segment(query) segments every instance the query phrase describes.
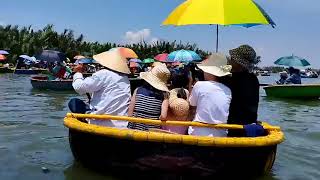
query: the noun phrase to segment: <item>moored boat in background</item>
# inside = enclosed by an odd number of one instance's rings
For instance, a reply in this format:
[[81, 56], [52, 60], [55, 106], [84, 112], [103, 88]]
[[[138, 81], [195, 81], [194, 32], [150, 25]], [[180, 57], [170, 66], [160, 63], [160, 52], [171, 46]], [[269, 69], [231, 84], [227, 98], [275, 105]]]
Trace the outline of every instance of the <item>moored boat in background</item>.
[[271, 85], [264, 87], [264, 89], [268, 97], [288, 98], [308, 98], [315, 99], [320, 97], [320, 84], [288, 84], [284, 85]]

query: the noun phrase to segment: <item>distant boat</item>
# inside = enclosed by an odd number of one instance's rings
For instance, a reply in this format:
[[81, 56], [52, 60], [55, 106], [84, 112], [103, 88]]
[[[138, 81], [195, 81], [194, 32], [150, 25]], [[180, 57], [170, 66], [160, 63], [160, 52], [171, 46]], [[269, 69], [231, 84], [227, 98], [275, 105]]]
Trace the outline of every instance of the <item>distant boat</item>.
[[268, 71], [263, 71], [259, 74], [262, 76], [270, 76], [272, 74]]
[[287, 98], [306, 99], [316, 99], [320, 97], [320, 84], [289, 84], [287, 85], [271, 85], [264, 87], [264, 91], [265, 90], [268, 97]]
[[309, 70], [305, 71], [301, 71], [300, 74], [301, 72], [301, 78], [318, 78], [319, 76], [317, 72]]
[[71, 91], [72, 90], [73, 92], [72, 81], [73, 83], [72, 79], [64, 80], [48, 80], [48, 77], [46, 76], [32, 76], [31, 78], [31, 82], [32, 86], [34, 89], [47, 90], [65, 91], [67, 90]]
[[12, 71], [15, 73], [13, 74], [28, 74], [30, 75], [35, 74], [39, 74], [49, 71], [46, 69], [16, 69]]

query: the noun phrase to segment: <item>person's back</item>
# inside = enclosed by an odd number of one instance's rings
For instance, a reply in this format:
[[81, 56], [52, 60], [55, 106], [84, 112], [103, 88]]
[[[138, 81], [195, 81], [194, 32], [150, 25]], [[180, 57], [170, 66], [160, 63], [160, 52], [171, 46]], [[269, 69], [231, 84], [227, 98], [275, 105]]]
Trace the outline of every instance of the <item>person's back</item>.
[[[212, 81], [198, 81], [194, 86], [190, 98], [190, 104], [193, 106], [197, 105], [194, 121], [207, 123], [210, 124], [217, 124], [226, 123], [229, 113], [229, 107], [231, 99], [231, 90], [226, 86], [221, 83]], [[197, 94], [196, 99], [194, 94]]]
[[[188, 119], [189, 111], [189, 107], [190, 109], [189, 102], [186, 100], [189, 98], [189, 94], [188, 90], [181, 88], [176, 88], [170, 91], [169, 104], [168, 117], [164, 120], [179, 121], [189, 121], [192, 119]], [[162, 129], [166, 130], [173, 133], [182, 134], [187, 134], [187, 131], [188, 127], [186, 126], [163, 126]]]
[[[107, 114], [119, 116], [126, 116], [128, 113], [128, 108], [130, 97], [131, 97], [130, 86], [128, 75], [130, 73], [129, 69], [127, 65], [127, 60], [120, 54], [116, 51], [107, 51], [93, 56], [94, 59], [100, 64], [106, 68], [95, 73], [90, 77], [84, 78], [82, 73], [84, 72], [84, 67], [82, 63], [72, 69], [76, 72], [73, 77], [73, 81], [72, 85], [75, 91], [81, 95], [85, 95], [92, 96], [91, 101], [89, 97], [90, 108], [87, 108], [86, 103], [79, 99], [74, 98], [69, 101], [69, 106], [70, 110], [74, 113], [79, 113], [83, 114], [88, 112], [92, 114]], [[128, 123], [125, 121], [119, 121], [113, 120], [109, 121], [95, 120], [89, 120], [89, 123], [100, 125], [122, 128], [126, 128]]]
[[293, 73], [286, 81], [285, 83], [288, 84], [301, 84], [301, 78], [300, 74], [296, 73]]
[[237, 73], [233, 73], [231, 80], [232, 99], [231, 101], [228, 122], [230, 124], [240, 124], [244, 125], [258, 122], [257, 121], [257, 115], [259, 99], [259, 82], [257, 78], [253, 73], [245, 72], [239, 72]]
[[[74, 89], [80, 94], [84, 94], [91, 91], [92, 97], [90, 107], [92, 110], [92, 114], [100, 114], [123, 115], [127, 115], [129, 102], [131, 97], [130, 88], [130, 83], [128, 78], [126, 75], [122, 75], [118, 73], [105, 69], [103, 69], [93, 74], [91, 78], [95, 84], [94, 86], [87, 86], [86, 83], [82, 84], [73, 83]], [[88, 122], [90, 123], [107, 126], [127, 127], [127, 122], [117, 121], [105, 121], [93, 120]]]
[[[164, 93], [153, 88], [148, 85], [144, 85], [144, 86], [137, 88], [136, 92], [134, 94], [135, 102], [134, 106], [133, 115], [131, 116], [136, 117], [145, 118], [158, 120], [160, 117], [161, 113], [162, 103], [164, 100]], [[133, 123], [129, 122], [128, 124], [128, 128], [132, 129], [136, 129], [146, 131], [150, 129], [148, 128], [158, 128], [159, 130], [160, 126], [158, 125], [149, 125], [141, 123]]]
[[[248, 45], [242, 45], [237, 48], [233, 49], [229, 51], [230, 55], [230, 62], [232, 66], [232, 76], [230, 85], [232, 93], [232, 100], [230, 105], [230, 109], [228, 121], [228, 124], [236, 124], [245, 125], [255, 123], [257, 123], [258, 110], [259, 98], [259, 93], [260, 87], [258, 79], [254, 73], [253, 74], [253, 69], [256, 64], [260, 62], [260, 56], [257, 56], [254, 49]], [[245, 132], [242, 130], [228, 130], [228, 136], [246, 136]]]
[[[166, 84], [170, 76], [170, 72], [164, 64], [159, 64], [154, 67], [150, 72], [141, 72], [140, 77], [146, 82], [143, 86], [136, 89], [131, 99], [128, 112], [128, 116], [158, 120], [156, 119], [165, 119], [167, 116], [168, 107], [169, 105], [167, 95], [166, 95], [169, 91]], [[152, 125], [141, 123], [134, 123], [130, 122], [127, 127], [131, 129], [136, 129], [146, 131], [150, 129], [159, 129], [162, 127], [159, 125]]]

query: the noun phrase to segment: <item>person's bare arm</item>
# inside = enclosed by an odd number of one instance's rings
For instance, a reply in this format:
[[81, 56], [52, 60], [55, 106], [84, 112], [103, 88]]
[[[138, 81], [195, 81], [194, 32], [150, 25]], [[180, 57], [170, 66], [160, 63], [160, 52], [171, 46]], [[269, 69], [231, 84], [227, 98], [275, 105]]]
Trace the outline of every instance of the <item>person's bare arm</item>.
[[162, 101], [161, 111], [160, 120], [165, 120], [167, 117], [169, 106], [169, 101], [167, 95], [166, 96], [163, 102]]
[[189, 114], [187, 119], [191, 121], [194, 119], [196, 112], [196, 106], [190, 106], [189, 110]]
[[135, 105], [136, 97], [137, 88], [134, 92], [134, 93], [131, 98], [130, 105], [129, 103], [128, 116], [130, 117], [134, 116], [133, 115]]

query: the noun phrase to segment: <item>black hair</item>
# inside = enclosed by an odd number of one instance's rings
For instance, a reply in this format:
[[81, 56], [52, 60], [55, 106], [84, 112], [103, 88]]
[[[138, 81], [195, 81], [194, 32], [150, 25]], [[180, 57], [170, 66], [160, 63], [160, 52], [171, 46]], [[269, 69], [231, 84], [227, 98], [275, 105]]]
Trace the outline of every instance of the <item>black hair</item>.
[[164, 94], [166, 93], [162, 91], [155, 88], [146, 81], [144, 80], [142, 87], [149, 90], [153, 92], [153, 96], [157, 98], [155, 99], [161, 99], [163, 100], [164, 98]]

